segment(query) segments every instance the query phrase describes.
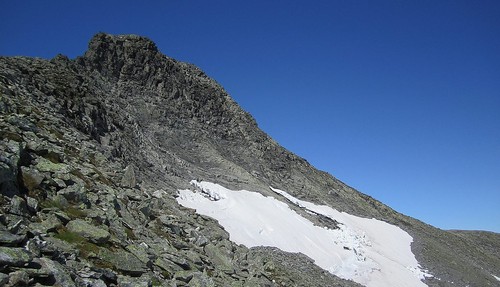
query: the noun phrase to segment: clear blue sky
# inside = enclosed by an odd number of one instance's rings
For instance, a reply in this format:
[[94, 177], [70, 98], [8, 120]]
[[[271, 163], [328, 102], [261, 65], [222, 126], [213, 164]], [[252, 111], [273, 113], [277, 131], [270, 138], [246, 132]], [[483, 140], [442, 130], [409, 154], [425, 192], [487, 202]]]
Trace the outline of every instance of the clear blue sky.
[[500, 232], [500, 1], [196, 1], [0, 1], [0, 55], [23, 55], [51, 58], [60, 52], [72, 58], [83, 54], [92, 35], [100, 31], [116, 34], [139, 34], [151, 38], [165, 55], [197, 65], [222, 84], [243, 108], [253, 114], [262, 129], [287, 148], [352, 186], [378, 199], [399, 211], [444, 229], [480, 229]]

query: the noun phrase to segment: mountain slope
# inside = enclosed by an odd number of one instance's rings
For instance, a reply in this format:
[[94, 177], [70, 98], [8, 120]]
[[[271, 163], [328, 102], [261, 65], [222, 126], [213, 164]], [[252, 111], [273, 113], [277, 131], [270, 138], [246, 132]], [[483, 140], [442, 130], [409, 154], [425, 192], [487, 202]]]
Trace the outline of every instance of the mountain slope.
[[[92, 218], [92, 224], [109, 233], [109, 238], [100, 240], [79, 233], [78, 242], [68, 242], [82, 246], [81, 254], [74, 258], [69, 254], [55, 255], [47, 251], [30, 254], [40, 260], [64, 263], [65, 270], [78, 285], [83, 279], [117, 285], [118, 280], [157, 280], [174, 284], [229, 284], [303, 286], [358, 286], [351, 281], [342, 280], [316, 267], [303, 257], [274, 250], [272, 258], [260, 249], [250, 250], [230, 242], [226, 233], [212, 220], [179, 206], [175, 200], [179, 189], [189, 188], [189, 182], [194, 179], [212, 181], [232, 189], [248, 189], [271, 195], [270, 186], [286, 190], [295, 197], [331, 207], [354, 215], [382, 220], [400, 227], [413, 237], [412, 250], [420, 264], [437, 278], [427, 279], [428, 286], [494, 286], [499, 284], [492, 275], [500, 275], [500, 260], [497, 254], [458, 233], [443, 231], [398, 213], [372, 198], [356, 191], [328, 174], [317, 170], [303, 159], [286, 150], [259, 129], [254, 119], [240, 108], [221, 87], [196, 67], [164, 56], [150, 40], [134, 35], [114, 36], [101, 33], [93, 37], [84, 56], [71, 60], [63, 56], [48, 60], [17, 57], [0, 59], [0, 74], [3, 156], [1, 181], [4, 235], [24, 237], [16, 241], [8, 241], [3, 245], [24, 246], [75, 233], [67, 225], [82, 218]], [[120, 260], [110, 257], [110, 250], [139, 260], [135, 269], [116, 265]], [[80, 275], [87, 265], [107, 270], [116, 275], [85, 277]], [[29, 232], [30, 224], [56, 222], [55, 228], [42, 228], [41, 232]], [[19, 272], [13, 263], [4, 263], [3, 274]], [[46, 281], [27, 274], [46, 285], [62, 279], [52, 278]], [[170, 249], [162, 251], [160, 247], [166, 240]], [[274, 270], [265, 269], [272, 261]], [[67, 214], [69, 206], [76, 215]], [[63, 220], [58, 215], [62, 212], [67, 213]], [[30, 202], [39, 202], [38, 206], [29, 206]], [[34, 265], [31, 260], [22, 263]], [[94, 250], [90, 256], [86, 249]]]

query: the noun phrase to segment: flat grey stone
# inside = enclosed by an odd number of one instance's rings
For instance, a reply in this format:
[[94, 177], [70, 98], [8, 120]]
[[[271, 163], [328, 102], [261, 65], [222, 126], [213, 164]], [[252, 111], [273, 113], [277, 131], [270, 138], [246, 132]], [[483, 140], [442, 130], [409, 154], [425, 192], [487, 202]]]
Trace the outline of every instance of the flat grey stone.
[[78, 234], [92, 242], [99, 244], [104, 243], [108, 241], [110, 237], [110, 233], [103, 229], [96, 226], [90, 224], [83, 220], [79, 219], [75, 219], [67, 223], [66, 228], [70, 231]]

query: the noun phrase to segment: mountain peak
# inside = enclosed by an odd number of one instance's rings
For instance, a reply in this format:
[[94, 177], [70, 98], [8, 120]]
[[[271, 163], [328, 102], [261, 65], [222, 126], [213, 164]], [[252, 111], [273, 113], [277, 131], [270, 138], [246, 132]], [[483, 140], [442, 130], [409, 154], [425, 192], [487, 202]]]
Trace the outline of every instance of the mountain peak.
[[138, 67], [151, 61], [161, 55], [155, 43], [148, 38], [136, 35], [112, 35], [104, 33], [98, 33], [90, 40], [88, 49], [85, 53], [84, 57], [86, 64], [102, 73], [103, 75], [118, 79], [122, 74], [129, 75], [136, 75], [138, 70], [133, 67]]
[[89, 48], [88, 52], [104, 51], [109, 50], [120, 48], [125, 49], [132, 51], [139, 51], [157, 53], [158, 49], [153, 41], [145, 37], [132, 34], [117, 35], [113, 35], [105, 33], [98, 33], [92, 37], [89, 43]]

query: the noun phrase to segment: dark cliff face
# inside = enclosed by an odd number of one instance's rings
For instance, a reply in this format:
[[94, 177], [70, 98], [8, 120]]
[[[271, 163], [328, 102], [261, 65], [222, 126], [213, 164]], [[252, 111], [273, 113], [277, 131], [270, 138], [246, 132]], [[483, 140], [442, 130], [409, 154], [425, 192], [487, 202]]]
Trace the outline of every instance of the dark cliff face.
[[[153, 42], [143, 37], [131, 35], [115, 36], [102, 33], [93, 37], [84, 56], [72, 60], [60, 55], [50, 61], [20, 57], [0, 59], [0, 108], [2, 128], [1, 188], [3, 193], [1, 236], [21, 236], [18, 240], [5, 241], [10, 249], [55, 238], [79, 246], [80, 255], [47, 250], [64, 243], [55, 241], [21, 260], [23, 266], [33, 264], [34, 257], [43, 268], [69, 274], [70, 278], [53, 276], [45, 282], [88, 282], [114, 284], [139, 276], [164, 282], [205, 286], [230, 284], [302, 286], [300, 284], [353, 286], [357, 284], [326, 275], [302, 258], [280, 253], [254, 251], [234, 246], [216, 223], [179, 207], [174, 199], [178, 189], [186, 186], [190, 180], [199, 178], [219, 183], [231, 188], [249, 188], [267, 194], [269, 186], [288, 190], [293, 195], [357, 215], [381, 219], [405, 229], [414, 237], [413, 249], [420, 263], [442, 280], [427, 281], [432, 286], [447, 286], [452, 281], [475, 286], [494, 286], [495, 280], [490, 273], [500, 269], [500, 259], [487, 253], [488, 248], [478, 248], [470, 238], [442, 231], [400, 214], [372, 198], [356, 191], [329, 175], [315, 169], [303, 159], [284, 149], [258, 128], [254, 119], [237, 105], [221, 86], [193, 65], [177, 61], [161, 54]], [[92, 235], [76, 233], [77, 227], [86, 226], [80, 220], [87, 217], [98, 230]], [[81, 273], [83, 263], [93, 266], [93, 275], [84, 280]], [[16, 263], [2, 261], [4, 274], [16, 272]], [[131, 256], [136, 266], [122, 266], [118, 262]], [[41, 232], [28, 231], [35, 222], [42, 223]], [[264, 262], [274, 262], [275, 270], [266, 270]], [[171, 248], [165, 251], [151, 247], [166, 244]], [[120, 251], [120, 259], [110, 257], [110, 251]], [[46, 279], [27, 274], [38, 283]], [[21, 227], [14, 226], [21, 219]], [[89, 256], [89, 248], [96, 256]]]

